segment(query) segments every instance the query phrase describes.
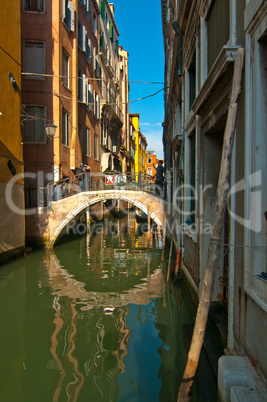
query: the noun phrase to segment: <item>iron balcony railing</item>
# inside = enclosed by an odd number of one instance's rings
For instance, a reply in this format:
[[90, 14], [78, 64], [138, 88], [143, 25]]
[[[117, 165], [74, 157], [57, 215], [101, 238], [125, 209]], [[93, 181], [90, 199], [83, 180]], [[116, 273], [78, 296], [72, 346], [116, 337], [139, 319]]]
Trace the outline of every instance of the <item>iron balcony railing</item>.
[[47, 187], [42, 187], [38, 189], [34, 189], [34, 196], [32, 193], [32, 189], [25, 189], [26, 208], [41, 207], [48, 207], [51, 201], [57, 201], [81, 192], [107, 190], [141, 191], [143, 191], [163, 198], [164, 194], [164, 183], [156, 184], [151, 176], [144, 173], [96, 173], [86, 172], [68, 178], [62, 179], [54, 183], [48, 183]]

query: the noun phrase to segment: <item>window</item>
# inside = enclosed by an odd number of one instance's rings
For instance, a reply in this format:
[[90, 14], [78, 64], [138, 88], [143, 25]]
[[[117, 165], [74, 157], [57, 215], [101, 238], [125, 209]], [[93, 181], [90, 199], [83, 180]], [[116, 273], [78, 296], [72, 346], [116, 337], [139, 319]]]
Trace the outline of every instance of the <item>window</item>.
[[88, 37], [88, 33], [84, 25], [83, 25], [79, 23], [78, 26], [78, 45], [81, 50], [85, 53], [85, 57], [90, 64], [91, 60], [91, 50], [92, 46], [91, 41]]
[[84, 10], [88, 20], [90, 17], [90, 0], [80, 0], [80, 3], [84, 6]]
[[99, 46], [101, 53], [104, 53], [105, 44], [104, 33], [101, 31], [99, 34]]
[[78, 100], [82, 102], [83, 97], [82, 93], [83, 93], [82, 89], [83, 91], [83, 85], [82, 74], [79, 70], [78, 73]]
[[84, 25], [83, 25], [79, 23], [78, 26], [78, 45], [81, 50], [86, 53], [87, 35], [87, 31]]
[[96, 118], [99, 118], [99, 96], [95, 91], [95, 103], [94, 101], [95, 107], [95, 114]]
[[63, 6], [62, 15], [63, 21], [65, 25], [69, 30], [74, 32], [75, 30], [75, 15], [74, 4], [72, 1], [68, 0], [63, 0]]
[[189, 168], [190, 172], [190, 193], [191, 191], [190, 198], [190, 218], [194, 223], [195, 221], [195, 206], [196, 202], [195, 197], [196, 192], [195, 187], [195, 183], [196, 177], [195, 173], [196, 165], [196, 148], [195, 143], [196, 139], [195, 132], [189, 137], [190, 149], [190, 164]]
[[96, 48], [94, 48], [94, 71], [96, 76], [100, 75], [99, 74], [99, 65], [98, 58], [98, 54], [96, 54]]
[[99, 81], [99, 87], [100, 93], [103, 97], [103, 85], [102, 74], [102, 70], [103, 69], [99, 68], [99, 79], [98, 83]]
[[87, 39], [86, 46], [86, 58], [89, 63], [91, 63], [91, 50], [92, 46], [91, 41], [88, 37]]
[[78, 134], [81, 148], [82, 155], [83, 153], [84, 148], [83, 145], [83, 127], [81, 123], [79, 123], [78, 126]]
[[63, 49], [62, 64], [62, 76], [63, 76], [62, 80], [63, 84], [66, 88], [69, 88], [69, 56]]
[[120, 40], [116, 39], [115, 46], [117, 56], [119, 56], [119, 41]]
[[150, 157], [148, 157], [148, 164], [151, 164], [152, 162], [152, 158]]
[[64, 110], [63, 109], [62, 120], [62, 144], [66, 146], [69, 146], [70, 142], [69, 129], [69, 114]]
[[95, 160], [98, 160], [99, 159], [98, 150], [98, 137], [95, 133], [94, 138], [94, 154]]
[[189, 86], [189, 107], [191, 110], [191, 107], [196, 97], [196, 70], [195, 53], [194, 55], [190, 65], [188, 72]]
[[44, 0], [24, 0], [24, 9], [25, 11], [40, 12], [44, 12]]
[[[45, 73], [45, 46], [44, 42], [38, 42], [26, 41], [24, 47], [25, 45], [24, 62], [24, 67], [26, 72], [33, 73], [41, 74]], [[31, 78], [42, 79], [43, 77], [32, 75], [34, 76], [27, 76]]]
[[88, 128], [86, 128], [86, 155], [89, 156], [91, 155], [91, 145], [90, 147], [91, 142], [90, 129]]
[[97, 18], [94, 12], [93, 15], [93, 31], [96, 37], [97, 31]]
[[102, 0], [101, 3], [101, 16], [104, 21], [106, 15], [106, 11], [105, 6], [106, 0]]
[[110, 21], [109, 26], [109, 34], [111, 42], [115, 41], [114, 40], [114, 28], [112, 22], [113, 21]]
[[88, 80], [85, 74], [78, 72], [78, 99], [79, 101], [85, 103], [87, 106], [88, 100]]
[[147, 174], [151, 176], [152, 176], [152, 172], [153, 174], [152, 169], [153, 168], [147, 168]]
[[217, 0], [213, 2], [213, 3], [207, 17], [208, 48], [208, 70], [209, 72], [223, 46], [227, 44], [230, 36], [230, 27], [229, 23], [230, 19], [230, 11], [229, 0]]
[[88, 20], [90, 19], [90, 0], [84, 0], [85, 13]]
[[28, 143], [46, 143], [45, 132], [45, 106], [26, 106], [24, 110], [26, 115], [27, 115], [27, 119], [24, 123], [24, 141]]
[[93, 111], [93, 92], [92, 85], [90, 84], [88, 84], [88, 109], [92, 111]]

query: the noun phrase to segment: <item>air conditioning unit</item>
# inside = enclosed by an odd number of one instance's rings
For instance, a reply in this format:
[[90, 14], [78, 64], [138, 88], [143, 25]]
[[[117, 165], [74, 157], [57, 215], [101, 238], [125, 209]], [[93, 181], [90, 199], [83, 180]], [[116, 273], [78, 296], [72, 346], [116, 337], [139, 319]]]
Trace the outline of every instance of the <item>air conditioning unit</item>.
[[103, 138], [102, 145], [107, 146], [107, 138]]
[[117, 146], [113, 146], [113, 152], [116, 153], [117, 151]]

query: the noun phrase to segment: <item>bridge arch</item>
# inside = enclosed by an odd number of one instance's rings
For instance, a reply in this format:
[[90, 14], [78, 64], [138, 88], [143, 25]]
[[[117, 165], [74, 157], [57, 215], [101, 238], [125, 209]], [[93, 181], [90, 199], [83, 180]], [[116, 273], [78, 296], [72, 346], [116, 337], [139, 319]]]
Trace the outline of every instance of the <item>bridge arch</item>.
[[[65, 218], [60, 221], [50, 238], [48, 244], [48, 248], [53, 248], [56, 241], [63, 229], [76, 217], [83, 211], [90, 206], [103, 201], [104, 202], [108, 200], [113, 199], [122, 200], [128, 202], [138, 208], [146, 214], [150, 213], [151, 218], [161, 229], [163, 226], [163, 218], [158, 214], [149, 210], [148, 205], [147, 205], [139, 200], [126, 193], [118, 191], [115, 192], [111, 191], [109, 192], [104, 192], [104, 194], [99, 194], [87, 199], [80, 204], [67, 214]], [[155, 198], [154, 196], [151, 197]]]

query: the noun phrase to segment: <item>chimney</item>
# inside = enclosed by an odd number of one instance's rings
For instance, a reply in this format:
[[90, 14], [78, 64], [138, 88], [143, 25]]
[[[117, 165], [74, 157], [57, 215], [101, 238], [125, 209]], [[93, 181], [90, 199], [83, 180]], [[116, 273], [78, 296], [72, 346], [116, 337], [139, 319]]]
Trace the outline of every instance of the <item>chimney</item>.
[[113, 3], [109, 3], [110, 8], [113, 15], [114, 17], [115, 8]]

